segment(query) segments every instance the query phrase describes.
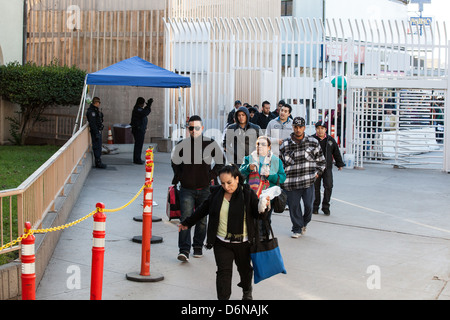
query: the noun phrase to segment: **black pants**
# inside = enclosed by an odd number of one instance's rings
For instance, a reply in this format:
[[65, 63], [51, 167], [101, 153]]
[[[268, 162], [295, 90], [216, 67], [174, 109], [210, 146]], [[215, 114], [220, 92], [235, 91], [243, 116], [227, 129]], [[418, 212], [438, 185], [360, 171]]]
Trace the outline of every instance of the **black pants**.
[[323, 181], [324, 192], [324, 196], [322, 202], [322, 210], [327, 211], [330, 207], [330, 201], [332, 193], [333, 183], [332, 169], [325, 169], [324, 173], [314, 182], [315, 192], [315, 199], [313, 205], [313, 212], [317, 212], [320, 206], [321, 196], [320, 190], [321, 186], [321, 182]]
[[250, 245], [248, 242], [240, 243], [227, 243], [216, 239], [214, 246], [214, 253], [217, 267], [216, 278], [216, 284], [217, 296], [219, 300], [228, 300], [231, 295], [233, 261], [235, 261], [240, 277], [241, 282], [237, 285], [245, 291], [251, 290], [252, 285], [253, 269], [251, 264], [250, 251]]
[[134, 144], [133, 158], [133, 162], [140, 162], [142, 161], [141, 157], [144, 140], [145, 134], [145, 130], [136, 129], [132, 129], [132, 135], [133, 133], [135, 143]]
[[95, 133], [91, 132], [92, 147], [96, 165], [100, 163], [101, 163], [102, 145], [102, 135], [101, 130], [99, 133]]

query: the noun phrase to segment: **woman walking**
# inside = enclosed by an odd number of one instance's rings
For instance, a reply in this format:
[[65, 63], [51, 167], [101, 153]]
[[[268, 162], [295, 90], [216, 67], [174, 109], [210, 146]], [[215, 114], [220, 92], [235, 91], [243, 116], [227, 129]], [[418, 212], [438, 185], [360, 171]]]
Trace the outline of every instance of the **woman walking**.
[[217, 267], [216, 278], [216, 284], [217, 296], [219, 300], [228, 300], [231, 295], [233, 261], [235, 261], [241, 280], [238, 285], [243, 291], [243, 300], [252, 300], [252, 284], [253, 270], [250, 257], [250, 246], [255, 234], [255, 220], [263, 216], [258, 211], [259, 200], [253, 190], [247, 185], [243, 185], [243, 180], [238, 168], [233, 165], [226, 165], [218, 173], [222, 185], [211, 187], [211, 194], [191, 216], [182, 221], [179, 227], [179, 231], [188, 229], [201, 219], [209, 214], [206, 249], [213, 248]]
[[[263, 190], [270, 187], [284, 183], [286, 179], [286, 175], [284, 170], [282, 161], [276, 156], [275, 156], [271, 150], [271, 140], [266, 136], [261, 136], [257, 139], [256, 150], [244, 158], [244, 161], [240, 167], [240, 171], [244, 178], [245, 178], [244, 183], [250, 183], [252, 189], [256, 189], [261, 181], [264, 186]], [[271, 207], [267, 214], [268, 221], [270, 222], [271, 214], [273, 210], [271, 205]]]

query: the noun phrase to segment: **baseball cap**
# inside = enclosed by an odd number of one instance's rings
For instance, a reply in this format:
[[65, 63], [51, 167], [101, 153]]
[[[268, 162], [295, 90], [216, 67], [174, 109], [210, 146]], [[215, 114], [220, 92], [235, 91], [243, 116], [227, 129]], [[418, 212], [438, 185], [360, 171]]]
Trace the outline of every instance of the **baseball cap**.
[[315, 126], [316, 128], [320, 126], [327, 128], [325, 127], [327, 127], [326, 123], [322, 122], [323, 121], [319, 121], [317, 122], [316, 122]]
[[293, 120], [293, 124], [291, 125], [295, 126], [299, 126], [301, 127], [305, 126], [305, 122], [304, 118], [300, 117], [295, 117]]

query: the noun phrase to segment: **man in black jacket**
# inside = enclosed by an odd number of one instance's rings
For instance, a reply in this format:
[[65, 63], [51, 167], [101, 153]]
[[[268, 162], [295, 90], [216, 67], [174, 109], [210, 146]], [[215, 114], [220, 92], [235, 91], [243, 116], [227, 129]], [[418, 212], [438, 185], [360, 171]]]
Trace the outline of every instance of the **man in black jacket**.
[[[203, 136], [203, 129], [202, 120], [199, 116], [195, 115], [190, 117], [188, 122], [189, 128], [189, 137], [179, 142], [175, 147], [172, 153], [171, 163], [174, 174], [172, 184], [176, 185], [179, 181], [181, 185], [180, 192], [180, 201], [181, 221], [191, 216], [195, 208], [198, 208], [208, 197], [210, 193], [210, 187], [211, 181], [216, 179], [219, 171], [225, 163], [225, 159], [222, 151], [220, 147], [213, 139]], [[201, 257], [203, 244], [206, 236], [206, 217], [196, 223], [193, 240], [192, 242], [190, 229], [179, 232], [179, 249], [178, 260], [185, 262], [189, 260], [189, 255], [191, 248], [191, 243], [196, 258]]]
[[104, 127], [103, 122], [103, 113], [99, 108], [101, 103], [100, 98], [94, 97], [88, 109], [86, 114], [89, 124], [92, 143], [92, 147], [95, 160], [95, 167], [98, 168], [105, 169], [107, 166], [101, 162], [102, 146], [102, 131]]
[[259, 125], [250, 122], [250, 115], [248, 109], [245, 107], [240, 107], [235, 113], [235, 123], [228, 126], [225, 130], [223, 145], [226, 156], [228, 161], [239, 166], [242, 164], [245, 156], [247, 156], [256, 149], [256, 141], [260, 134], [260, 129]]
[[136, 164], [142, 164], [146, 163], [141, 159], [142, 150], [148, 121], [148, 116], [151, 112], [151, 107], [153, 100], [151, 97], [147, 102], [147, 104], [144, 108], [145, 99], [140, 96], [137, 100], [132, 112], [132, 116], [130, 124], [132, 128], [132, 133], [135, 141], [134, 145], [133, 158], [133, 162]]
[[230, 111], [227, 117], [227, 126], [228, 126], [234, 123], [235, 118], [235, 114], [238, 108], [239, 109], [242, 105], [242, 104], [240, 100], [236, 100], [234, 104], [234, 106], [233, 110]]
[[326, 161], [326, 168], [321, 176], [318, 177], [314, 183], [315, 187], [315, 199], [313, 205], [313, 213], [317, 215], [320, 204], [321, 196], [320, 191], [322, 179], [323, 181], [324, 191], [324, 195], [322, 203], [322, 210], [325, 215], [330, 215], [330, 202], [333, 185], [333, 174], [332, 176], [333, 159], [334, 157], [335, 163], [339, 170], [341, 170], [345, 165], [342, 159], [339, 148], [334, 138], [326, 133], [327, 129], [326, 124], [320, 121], [315, 124], [316, 132], [312, 137], [316, 138], [320, 145]]
[[268, 123], [272, 120], [276, 118], [272, 112], [270, 111], [271, 105], [269, 101], [264, 101], [262, 104], [262, 109], [261, 113], [258, 114], [258, 118], [256, 123], [260, 126], [261, 129], [265, 130], [267, 127]]

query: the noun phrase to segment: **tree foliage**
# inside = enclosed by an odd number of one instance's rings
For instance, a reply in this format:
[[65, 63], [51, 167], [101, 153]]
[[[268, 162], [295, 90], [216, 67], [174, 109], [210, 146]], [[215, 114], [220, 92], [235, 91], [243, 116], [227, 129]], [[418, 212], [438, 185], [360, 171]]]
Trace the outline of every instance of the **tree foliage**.
[[78, 104], [82, 93], [86, 72], [76, 67], [59, 66], [56, 60], [49, 65], [43, 66], [38, 66], [34, 63], [29, 62], [24, 65], [14, 62], [0, 67], [0, 94], [2, 98], [13, 103], [20, 105], [20, 110], [17, 118], [10, 118], [11, 123], [16, 125], [11, 127], [18, 130], [12, 135], [18, 144], [23, 144], [33, 125], [37, 122], [42, 120], [41, 116], [45, 109], [50, 106], [65, 106]]

